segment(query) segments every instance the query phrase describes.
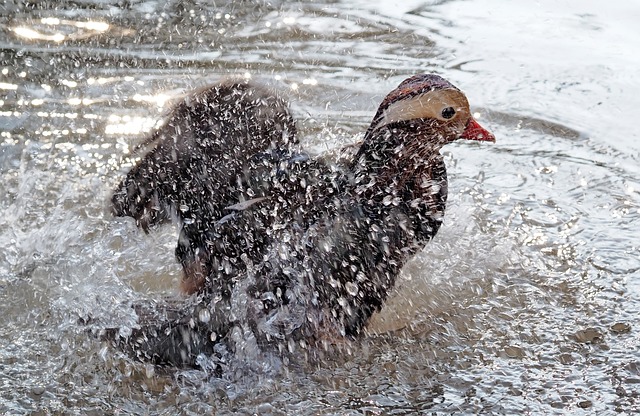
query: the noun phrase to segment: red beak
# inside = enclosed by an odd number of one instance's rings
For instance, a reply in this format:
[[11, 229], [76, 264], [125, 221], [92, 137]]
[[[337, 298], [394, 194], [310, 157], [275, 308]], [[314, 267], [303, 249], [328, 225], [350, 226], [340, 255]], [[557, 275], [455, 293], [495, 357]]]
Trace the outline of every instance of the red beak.
[[460, 138], [470, 140], [484, 141], [495, 142], [495, 136], [484, 128], [472, 117], [470, 117], [465, 129]]

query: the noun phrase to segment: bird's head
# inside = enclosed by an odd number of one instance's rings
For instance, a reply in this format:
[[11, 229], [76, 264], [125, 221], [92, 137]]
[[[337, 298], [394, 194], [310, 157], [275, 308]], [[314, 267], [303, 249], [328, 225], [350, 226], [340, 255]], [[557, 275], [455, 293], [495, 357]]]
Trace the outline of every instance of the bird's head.
[[[400, 132], [408, 132], [409, 139], [422, 141], [422, 145], [436, 150], [445, 144], [458, 139], [463, 139], [495, 142], [495, 137], [478, 123], [472, 116], [467, 99], [463, 92], [441, 77], [433, 74], [421, 74], [408, 78], [386, 96], [379, 108], [365, 136], [365, 142], [383, 131]], [[411, 147], [419, 144], [413, 142]]]

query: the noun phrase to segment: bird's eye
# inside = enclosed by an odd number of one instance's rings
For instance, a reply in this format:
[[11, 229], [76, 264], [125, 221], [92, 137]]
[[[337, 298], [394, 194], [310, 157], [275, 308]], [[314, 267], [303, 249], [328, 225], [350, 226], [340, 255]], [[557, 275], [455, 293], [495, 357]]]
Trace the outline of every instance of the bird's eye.
[[441, 116], [445, 119], [449, 119], [453, 118], [456, 112], [454, 108], [452, 107], [445, 107], [441, 112]]

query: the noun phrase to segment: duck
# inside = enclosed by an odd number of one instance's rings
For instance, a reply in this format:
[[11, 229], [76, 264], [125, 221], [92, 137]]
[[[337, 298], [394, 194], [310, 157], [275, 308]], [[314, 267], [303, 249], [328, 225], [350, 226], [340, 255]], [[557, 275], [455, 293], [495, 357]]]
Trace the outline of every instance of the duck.
[[360, 143], [344, 149], [338, 161], [308, 155], [301, 149], [289, 104], [275, 92], [248, 81], [226, 81], [194, 91], [175, 105], [164, 124], [143, 143], [149, 149], [112, 193], [112, 212], [117, 216], [131, 216], [145, 233], [172, 217], [181, 227], [175, 254], [183, 269], [182, 297], [134, 305], [140, 324], [126, 335], [116, 329], [106, 332], [107, 339], [139, 360], [177, 367], [195, 367], [207, 360], [222, 368], [226, 357], [253, 342], [257, 349], [290, 352], [298, 346], [311, 351], [342, 340], [354, 340], [361, 337], [372, 314], [381, 310], [405, 263], [424, 248], [441, 228], [446, 208], [448, 181], [441, 147], [460, 139], [494, 143], [496, 137], [475, 120], [464, 92], [437, 74], [418, 74], [405, 79], [383, 99]]

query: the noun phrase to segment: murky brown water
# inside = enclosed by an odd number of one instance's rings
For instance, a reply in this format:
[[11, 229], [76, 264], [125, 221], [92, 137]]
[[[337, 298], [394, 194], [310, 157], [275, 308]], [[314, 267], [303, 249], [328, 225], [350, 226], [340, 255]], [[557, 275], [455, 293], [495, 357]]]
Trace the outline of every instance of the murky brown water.
[[[0, 312], [0, 412], [4, 414], [315, 414], [530, 413], [633, 413], [640, 410], [640, 236], [640, 145], [636, 114], [640, 105], [640, 79], [637, 28], [640, 6], [546, 0], [519, 5], [491, 0], [423, 2], [343, 1], [326, 4], [241, 2], [215, 6], [195, 2], [129, 1], [117, 6], [98, 0], [53, 2], [5, 2], [0, 8]], [[90, 310], [97, 318], [127, 326], [133, 324], [129, 301], [172, 292], [181, 273], [173, 257], [175, 230], [170, 227], [146, 236], [129, 221], [112, 218], [106, 210], [108, 195], [128, 165], [123, 158], [166, 111], [166, 100], [184, 91], [231, 74], [250, 76], [288, 92], [307, 146], [319, 150], [349, 142], [366, 127], [381, 98], [408, 74], [437, 71], [464, 90], [481, 119], [499, 139], [492, 147], [459, 142], [444, 149], [451, 182], [446, 222], [437, 237], [406, 269], [397, 293], [371, 325], [371, 335], [350, 347], [351, 354], [312, 365], [272, 369], [266, 361], [217, 379], [202, 371], [161, 371], [132, 361], [88, 336], [76, 319]]]

